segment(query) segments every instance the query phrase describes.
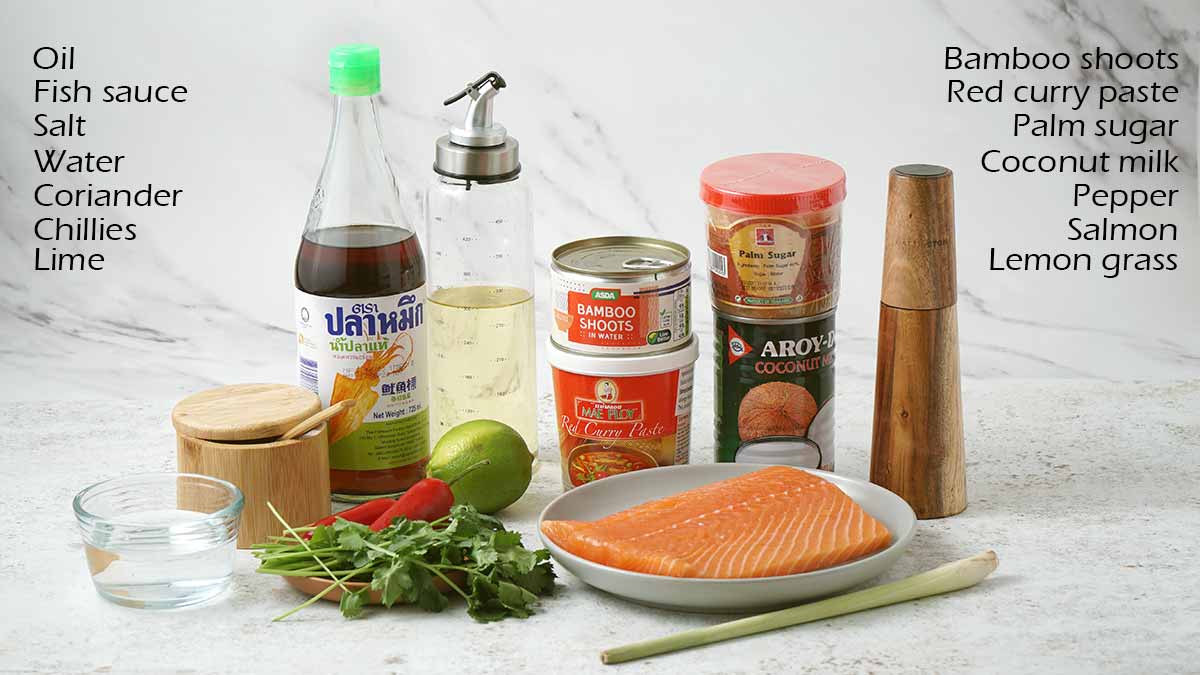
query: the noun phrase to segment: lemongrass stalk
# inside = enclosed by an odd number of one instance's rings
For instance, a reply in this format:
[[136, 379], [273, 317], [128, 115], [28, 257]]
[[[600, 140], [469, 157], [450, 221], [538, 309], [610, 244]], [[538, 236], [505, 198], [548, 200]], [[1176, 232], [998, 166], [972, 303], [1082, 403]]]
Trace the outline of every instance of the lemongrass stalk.
[[996, 553], [989, 551], [897, 581], [811, 603], [641, 642], [603, 651], [600, 657], [603, 663], [614, 664], [714, 643], [791, 626], [968, 588], [980, 582], [996, 569], [998, 562]]

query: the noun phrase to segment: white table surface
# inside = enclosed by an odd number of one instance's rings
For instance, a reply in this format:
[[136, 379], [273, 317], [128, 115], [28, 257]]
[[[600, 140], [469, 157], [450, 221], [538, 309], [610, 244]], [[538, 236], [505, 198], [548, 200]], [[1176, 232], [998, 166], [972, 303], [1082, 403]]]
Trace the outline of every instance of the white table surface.
[[[1000, 672], [1045, 671], [1194, 672], [1200, 660], [1200, 382], [1169, 384], [1116, 384], [1094, 381], [967, 381], [965, 395], [970, 508], [958, 517], [921, 523], [911, 549], [883, 579], [894, 579], [993, 547], [1001, 557], [998, 573], [975, 589], [621, 666], [601, 666], [597, 654], [604, 648], [722, 620], [645, 608], [587, 588], [563, 570], [558, 593], [531, 619], [476, 625], [457, 604], [438, 616], [410, 608], [376, 611], [364, 620], [345, 621], [333, 604], [320, 603], [279, 624], [269, 619], [304, 599], [276, 578], [257, 576], [249, 553], [239, 553], [234, 590], [208, 607], [172, 612], [135, 611], [107, 603], [93, 592], [69, 502], [77, 490], [97, 480], [132, 472], [174, 469], [174, 437], [167, 418], [172, 401], [17, 403], [0, 410], [0, 503], [9, 515], [0, 521], [0, 575], [6, 612], [0, 626], [0, 672], [628, 672]], [[501, 515], [531, 543], [536, 515], [560, 490], [548, 397], [543, 399], [542, 467], [526, 497]], [[840, 393], [838, 472], [865, 477], [870, 428], [869, 391]], [[694, 461], [711, 461], [711, 400], [697, 392]]]

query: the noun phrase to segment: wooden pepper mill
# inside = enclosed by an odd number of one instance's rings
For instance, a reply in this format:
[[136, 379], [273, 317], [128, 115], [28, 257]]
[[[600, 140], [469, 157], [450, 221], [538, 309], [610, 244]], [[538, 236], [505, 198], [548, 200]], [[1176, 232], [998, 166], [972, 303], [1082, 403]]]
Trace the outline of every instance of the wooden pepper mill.
[[890, 171], [878, 345], [870, 480], [904, 498], [921, 519], [951, 516], [966, 509], [965, 465], [956, 307], [956, 265], [954, 224], [953, 175], [948, 168], [914, 163], [897, 167]]

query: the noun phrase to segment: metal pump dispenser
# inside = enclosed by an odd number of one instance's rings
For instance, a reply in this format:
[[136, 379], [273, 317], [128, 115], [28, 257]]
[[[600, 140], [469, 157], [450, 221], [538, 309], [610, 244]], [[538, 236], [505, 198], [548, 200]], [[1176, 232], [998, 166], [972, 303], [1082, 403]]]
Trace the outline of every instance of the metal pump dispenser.
[[443, 176], [482, 183], [506, 182], [517, 177], [520, 171], [517, 139], [509, 137], [504, 126], [493, 121], [493, 100], [507, 82], [497, 73], [493, 71], [487, 73], [444, 101], [447, 107], [466, 97], [470, 98], [463, 123], [450, 129], [450, 133], [437, 139], [434, 171]]

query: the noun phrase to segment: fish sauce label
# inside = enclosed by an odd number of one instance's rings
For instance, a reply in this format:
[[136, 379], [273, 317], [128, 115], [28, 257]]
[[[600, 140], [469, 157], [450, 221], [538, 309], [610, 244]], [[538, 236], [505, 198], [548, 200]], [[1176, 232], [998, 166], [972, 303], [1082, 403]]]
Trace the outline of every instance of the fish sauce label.
[[809, 319], [771, 322], [751, 322], [715, 313], [715, 441], [717, 461], [780, 464], [829, 470], [834, 469], [834, 355], [835, 345], [834, 314], [830, 313]]
[[296, 290], [295, 300], [298, 343], [298, 372], [300, 385], [317, 393], [325, 406], [348, 400], [356, 401], [353, 406], [333, 417], [328, 423], [331, 469], [364, 471], [393, 469], [417, 462], [429, 454], [428, 391], [424, 316], [425, 286], [399, 294], [366, 298], [338, 298], [312, 295]]

